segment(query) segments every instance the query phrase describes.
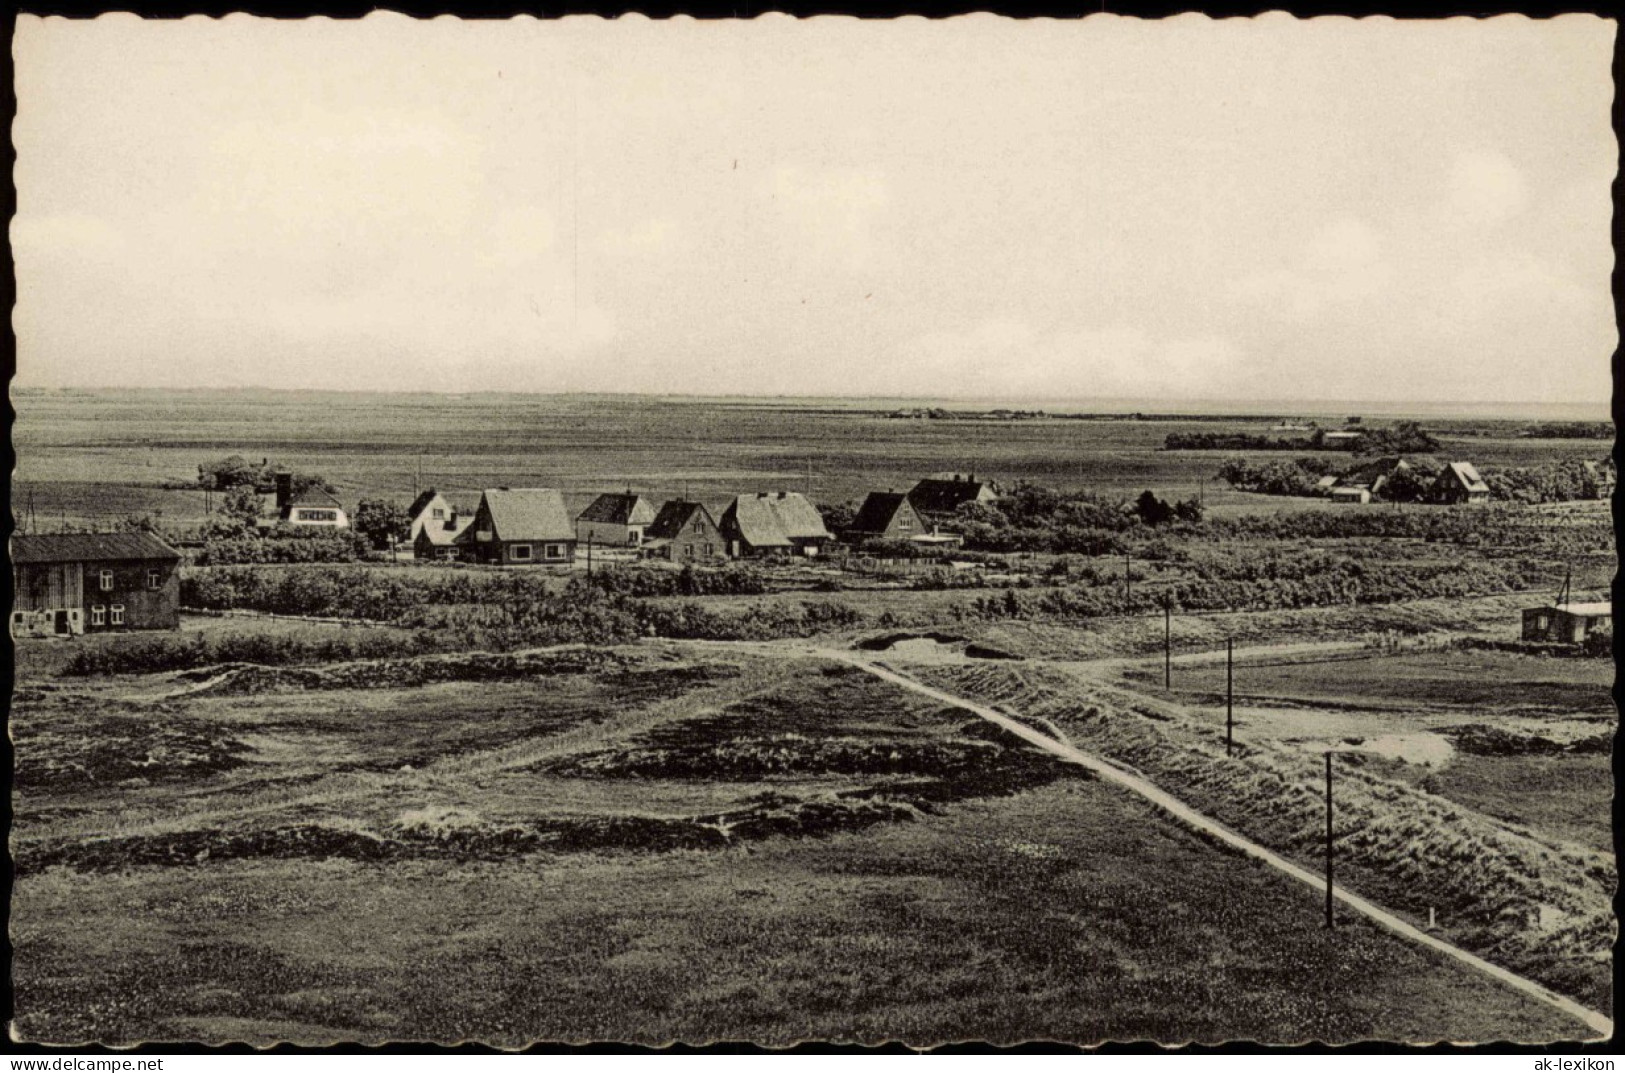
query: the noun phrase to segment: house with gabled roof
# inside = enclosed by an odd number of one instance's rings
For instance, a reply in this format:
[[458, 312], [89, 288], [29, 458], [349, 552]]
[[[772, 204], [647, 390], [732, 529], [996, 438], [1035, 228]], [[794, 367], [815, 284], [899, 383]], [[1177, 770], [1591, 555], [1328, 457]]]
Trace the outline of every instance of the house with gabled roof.
[[909, 501], [907, 493], [887, 492], [868, 492], [854, 519], [843, 535], [843, 539], [850, 543], [857, 543], [868, 540], [908, 541], [930, 532], [929, 528]]
[[1401, 456], [1385, 456], [1360, 465], [1343, 474], [1337, 482], [1336, 489], [1364, 489], [1373, 497], [1379, 496], [1388, 482], [1395, 474], [1413, 469], [1410, 462]]
[[558, 489], [501, 487], [485, 490], [471, 522], [455, 539], [459, 559], [495, 565], [568, 565], [574, 562], [576, 542], [574, 523]]
[[958, 510], [963, 504], [971, 502], [990, 504], [999, 499], [999, 489], [991, 482], [977, 480], [974, 473], [939, 473], [921, 480], [907, 494], [908, 501], [922, 521], [934, 525], [948, 524], [954, 522]]
[[656, 518], [656, 510], [651, 502], [629, 491], [623, 493], [608, 493], [600, 495], [577, 517], [575, 530], [578, 542], [614, 546], [637, 546], [642, 543], [647, 527]]
[[452, 504], [432, 486], [419, 494], [407, 510], [410, 524], [407, 540], [415, 545], [418, 535], [427, 525], [434, 524], [436, 528], [444, 530], [448, 527], [444, 524], [456, 517], [456, 511]]
[[349, 524], [348, 516], [342, 504], [335, 496], [319, 486], [311, 486], [295, 493], [292, 474], [286, 471], [279, 471], [274, 476], [274, 492], [261, 495], [259, 513], [255, 523], [260, 528], [283, 526], [326, 528], [347, 528]]
[[732, 556], [791, 555], [815, 556], [833, 539], [815, 506], [802, 493], [782, 492], [759, 493], [737, 497], [724, 512], [718, 526]]
[[1449, 463], [1441, 470], [1434, 482], [1432, 492], [1435, 499], [1444, 503], [1474, 503], [1487, 501], [1490, 497], [1490, 489], [1471, 462], [1459, 461]]
[[176, 629], [179, 624], [179, 553], [149, 531], [110, 533], [62, 534], [14, 534], [10, 544], [15, 596], [10, 621], [12, 636], [27, 634], [57, 636], [139, 629]]
[[645, 529], [642, 549], [646, 555], [683, 563], [727, 558], [727, 544], [715, 520], [703, 504], [684, 500], [672, 500], [664, 504], [655, 518]]

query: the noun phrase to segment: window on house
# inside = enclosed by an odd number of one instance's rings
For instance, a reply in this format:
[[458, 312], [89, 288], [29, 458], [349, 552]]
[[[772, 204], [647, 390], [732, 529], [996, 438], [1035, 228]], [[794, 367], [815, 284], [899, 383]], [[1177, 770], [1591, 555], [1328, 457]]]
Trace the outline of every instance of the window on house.
[[531, 545], [527, 544], [516, 544], [511, 547], [510, 552], [510, 558], [517, 561], [527, 561], [532, 559], [533, 555], [533, 550]]
[[158, 590], [162, 588], [163, 580], [162, 571], [154, 569], [147, 572], [147, 588], [150, 590]]
[[560, 544], [546, 544], [544, 551], [545, 557], [549, 559], [559, 559], [565, 556], [564, 545]]
[[114, 587], [114, 572], [111, 570], [101, 570], [99, 574], [100, 591], [111, 591]]
[[432, 518], [437, 519], [443, 519], [445, 515], [444, 508], [432, 508]]
[[1537, 629], [1544, 631], [1549, 628], [1549, 621], [1547, 616], [1542, 615], [1537, 618]]
[[116, 626], [123, 625], [125, 620], [124, 615], [125, 609], [123, 605], [112, 605], [111, 610], [111, 624]]
[[93, 606], [91, 610], [91, 624], [94, 626], [100, 626], [105, 625], [106, 617], [106, 608], [102, 606]]
[[297, 512], [297, 520], [311, 522], [336, 522], [338, 516], [336, 511], [328, 510], [302, 509]]

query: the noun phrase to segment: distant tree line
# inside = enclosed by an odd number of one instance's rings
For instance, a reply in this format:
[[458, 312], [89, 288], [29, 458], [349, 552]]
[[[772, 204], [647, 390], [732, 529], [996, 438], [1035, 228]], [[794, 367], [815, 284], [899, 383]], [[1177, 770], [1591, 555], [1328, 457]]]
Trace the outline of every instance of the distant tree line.
[[[1316, 428], [1308, 437], [1274, 437], [1260, 434], [1229, 432], [1175, 432], [1165, 436], [1164, 450], [1244, 450], [1263, 451], [1328, 450], [1325, 430]], [[1389, 427], [1360, 427], [1349, 448], [1338, 445], [1336, 449], [1351, 450], [1357, 454], [1388, 454], [1429, 453], [1439, 449], [1439, 441], [1414, 421], [1400, 421]]]
[[1550, 439], [1582, 439], [1609, 440], [1614, 438], [1616, 432], [1611, 422], [1543, 422], [1526, 425], [1519, 433], [1520, 437]]

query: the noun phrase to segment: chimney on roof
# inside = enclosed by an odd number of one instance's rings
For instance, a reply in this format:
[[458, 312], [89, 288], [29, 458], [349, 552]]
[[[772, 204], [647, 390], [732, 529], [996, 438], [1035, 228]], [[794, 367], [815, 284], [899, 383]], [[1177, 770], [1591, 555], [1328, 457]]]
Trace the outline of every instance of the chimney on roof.
[[278, 510], [285, 509], [292, 497], [291, 473], [286, 470], [275, 473], [275, 484], [276, 506]]

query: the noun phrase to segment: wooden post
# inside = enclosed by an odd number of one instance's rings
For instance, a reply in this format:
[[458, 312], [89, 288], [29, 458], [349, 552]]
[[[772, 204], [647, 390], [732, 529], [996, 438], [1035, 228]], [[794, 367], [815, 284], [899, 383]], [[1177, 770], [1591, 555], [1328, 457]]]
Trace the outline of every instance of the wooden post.
[[1227, 756], [1233, 756], [1233, 638], [1227, 638], [1227, 690], [1226, 713], [1226, 742]]
[[1165, 689], [1171, 689], [1171, 598], [1166, 598], [1165, 603]]
[[1325, 755], [1326, 832], [1325, 833], [1325, 850], [1326, 858], [1325, 873], [1326, 879], [1325, 926], [1329, 929], [1334, 927], [1333, 868], [1333, 807], [1332, 784], [1332, 752], [1328, 751]]
[[593, 550], [593, 535], [590, 530], [587, 542], [587, 572], [590, 579], [593, 573], [593, 560], [592, 556]]
[[1124, 612], [1128, 613], [1132, 598], [1132, 584], [1131, 569], [1132, 557], [1131, 552], [1125, 551], [1125, 605]]

